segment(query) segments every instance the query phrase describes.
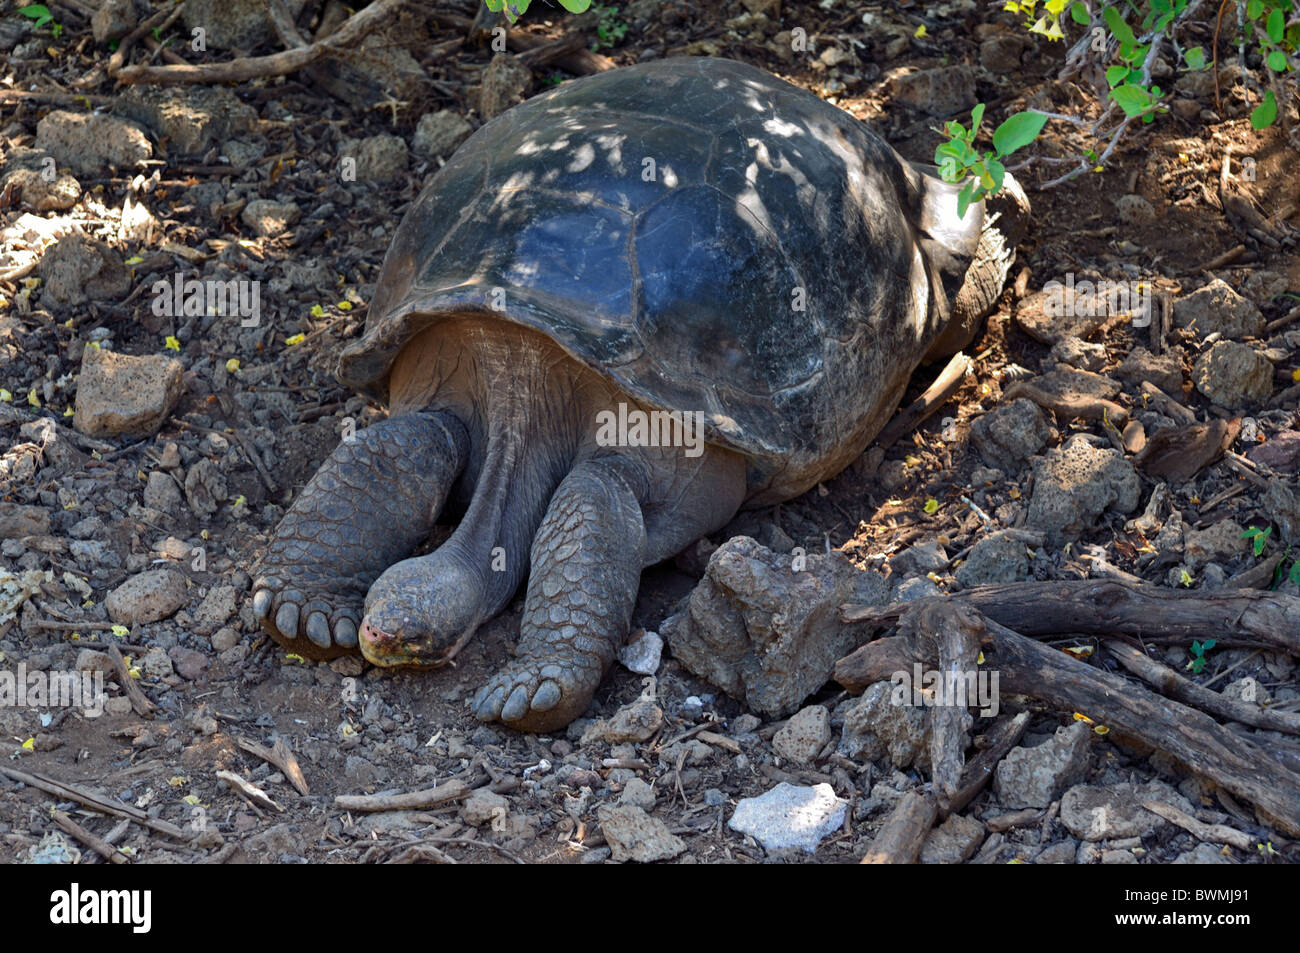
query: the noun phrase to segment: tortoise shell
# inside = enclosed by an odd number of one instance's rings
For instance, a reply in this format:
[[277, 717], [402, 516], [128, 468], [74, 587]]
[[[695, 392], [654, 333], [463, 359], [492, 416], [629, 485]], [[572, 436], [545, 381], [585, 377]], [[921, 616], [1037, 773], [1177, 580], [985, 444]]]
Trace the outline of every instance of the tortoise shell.
[[479, 312], [540, 330], [583, 364], [612, 379], [630, 396], [657, 409], [704, 413], [706, 438], [749, 457], [751, 501], [785, 498], [836, 472], [858, 455], [891, 414], [911, 374], [941, 329], [979, 241], [984, 209], [974, 206], [958, 220], [954, 187], [913, 167], [852, 116], [812, 94], [748, 65], [714, 58], [676, 58], [642, 64], [569, 82], [529, 100], [478, 129], [429, 181], [400, 224], [381, 271], [364, 335], [343, 351], [337, 372], [342, 383], [385, 400], [394, 357], [414, 335], [452, 314]]

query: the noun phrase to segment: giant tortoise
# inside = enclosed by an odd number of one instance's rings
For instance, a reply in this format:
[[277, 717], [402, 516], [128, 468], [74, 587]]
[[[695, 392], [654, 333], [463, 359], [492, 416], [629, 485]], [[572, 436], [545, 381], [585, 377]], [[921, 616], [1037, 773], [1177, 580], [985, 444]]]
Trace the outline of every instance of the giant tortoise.
[[[958, 217], [956, 187], [907, 162], [848, 113], [755, 67], [711, 57], [654, 61], [562, 84], [479, 128], [430, 180], [401, 222], [381, 270], [363, 335], [341, 353], [339, 381], [387, 403], [390, 417], [339, 443], [287, 512], [255, 569], [253, 607], [266, 632], [296, 653], [321, 659], [359, 651], [375, 665], [441, 666], [528, 582], [516, 657], [482, 687], [472, 703], [477, 717], [532, 731], [555, 730], [583, 713], [627, 633], [642, 570], [726, 525], [739, 509], [793, 498], [853, 462], [887, 421], [920, 361], [962, 347], [1001, 290], [1013, 251], [994, 214], [977, 204]], [[427, 555], [412, 556], [445, 508], [464, 513], [451, 537]]]

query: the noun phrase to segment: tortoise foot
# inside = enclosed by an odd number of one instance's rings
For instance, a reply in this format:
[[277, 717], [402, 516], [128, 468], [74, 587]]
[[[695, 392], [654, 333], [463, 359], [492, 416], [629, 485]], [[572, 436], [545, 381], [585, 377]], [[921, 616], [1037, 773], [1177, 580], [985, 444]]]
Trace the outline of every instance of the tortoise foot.
[[254, 570], [253, 611], [265, 632], [292, 652], [309, 658], [326, 659], [358, 651], [362, 610], [367, 589], [385, 569], [408, 554], [428, 532], [465, 457], [468, 440], [459, 421], [445, 413], [411, 413], [373, 425], [340, 444], [310, 480], [282, 520]]
[[585, 655], [579, 652], [563, 650], [517, 658], [487, 682], [473, 700], [474, 714], [481, 721], [500, 721], [517, 730], [542, 733], [561, 729], [586, 711], [603, 676], [607, 663], [603, 654]]

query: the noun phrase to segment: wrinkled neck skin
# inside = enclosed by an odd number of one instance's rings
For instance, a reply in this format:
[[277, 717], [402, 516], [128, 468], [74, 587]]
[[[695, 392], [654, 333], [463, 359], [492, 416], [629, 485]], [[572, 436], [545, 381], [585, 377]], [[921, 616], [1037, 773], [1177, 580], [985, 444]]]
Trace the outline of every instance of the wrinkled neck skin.
[[618, 449], [597, 444], [598, 414], [624, 405], [648, 410], [537, 331], [480, 315], [449, 317], [411, 340], [396, 359], [390, 379], [390, 414], [441, 409], [455, 414], [467, 428], [471, 445], [468, 462], [452, 494], [456, 503], [467, 507], [454, 535], [445, 543], [471, 566], [481, 567], [487, 594], [479, 623], [503, 610], [527, 573], [531, 543], [557, 485], [577, 463], [588, 457], [616, 452], [632, 461], [648, 537], [644, 566], [670, 557], [702, 535], [727, 523], [743, 501], [745, 464], [739, 454], [706, 444], [700, 456], [688, 457], [680, 447]]

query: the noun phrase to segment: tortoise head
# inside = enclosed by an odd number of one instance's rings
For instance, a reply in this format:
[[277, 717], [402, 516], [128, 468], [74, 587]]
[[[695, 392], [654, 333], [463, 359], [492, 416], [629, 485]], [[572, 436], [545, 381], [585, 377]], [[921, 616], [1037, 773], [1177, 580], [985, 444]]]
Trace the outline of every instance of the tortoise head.
[[359, 644], [365, 659], [378, 666], [414, 666], [428, 668], [439, 667], [449, 662], [472, 635], [483, 617], [483, 582], [466, 571], [461, 563], [449, 554], [442, 560], [440, 551], [430, 556], [404, 560], [389, 568], [371, 587], [366, 597], [365, 614], [359, 633]]

